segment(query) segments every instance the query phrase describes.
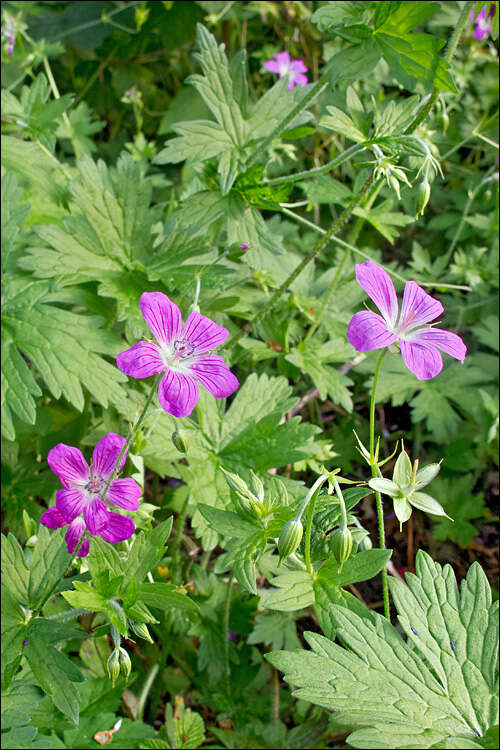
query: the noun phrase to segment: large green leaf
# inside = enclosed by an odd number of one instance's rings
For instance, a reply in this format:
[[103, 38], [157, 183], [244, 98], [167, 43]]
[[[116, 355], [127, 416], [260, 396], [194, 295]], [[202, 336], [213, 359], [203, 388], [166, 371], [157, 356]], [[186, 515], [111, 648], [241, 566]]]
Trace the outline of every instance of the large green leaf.
[[312, 650], [296, 652], [274, 652], [267, 657], [274, 666], [285, 672], [285, 679], [298, 688], [294, 693], [299, 697], [336, 712], [336, 719], [343, 724], [359, 727], [348, 739], [354, 747], [404, 748], [457, 747], [482, 747], [477, 740], [499, 721], [496, 695], [498, 632], [497, 603], [492, 604], [489, 584], [478, 563], [472, 565], [459, 595], [457, 584], [450, 565], [443, 568], [420, 550], [416, 562], [417, 575], [407, 574], [407, 583], [391, 578], [391, 588], [402, 627], [411, 643], [406, 643], [396, 629], [382, 616], [373, 614], [366, 618], [335, 604], [329, 604], [329, 613], [338, 638], [345, 647], [315, 633], [304, 634]]

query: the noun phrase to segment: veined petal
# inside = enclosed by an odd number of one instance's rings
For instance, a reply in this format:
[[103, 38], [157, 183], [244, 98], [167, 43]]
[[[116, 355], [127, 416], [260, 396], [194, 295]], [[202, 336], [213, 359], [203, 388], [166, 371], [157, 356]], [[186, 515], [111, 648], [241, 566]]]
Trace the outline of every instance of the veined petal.
[[55, 507], [52, 507], [44, 512], [40, 521], [41, 524], [47, 526], [48, 528], [55, 529], [60, 528], [68, 524], [68, 522], [61, 512]]
[[127, 375], [136, 378], [145, 378], [162, 371], [165, 367], [160, 355], [158, 347], [153, 343], [141, 341], [117, 356], [116, 361], [118, 368]]
[[270, 60], [263, 63], [263, 67], [273, 74], [278, 74], [280, 71], [280, 64], [278, 61], [274, 60]]
[[400, 525], [400, 532], [402, 529], [402, 524], [409, 519], [412, 513], [412, 508], [408, 501], [404, 498], [393, 498], [393, 505], [395, 514], [399, 521]]
[[106, 526], [100, 533], [101, 537], [107, 541], [113, 543], [117, 543], [130, 538], [133, 534], [135, 529], [135, 525], [133, 520], [117, 513], [107, 512], [107, 521]]
[[434, 320], [442, 314], [444, 310], [443, 306], [440, 301], [435, 299], [424, 291], [415, 281], [409, 281], [405, 286], [400, 316], [398, 323], [398, 330], [402, 333], [408, 327], [420, 326]]
[[409, 502], [415, 507], [427, 513], [440, 516], [445, 516], [449, 518], [440, 503], [431, 496], [425, 493], [416, 492], [409, 498]]
[[394, 498], [400, 494], [400, 491], [397, 485], [392, 481], [386, 478], [371, 478], [368, 483], [371, 489]]
[[[109, 433], [100, 440], [94, 449], [92, 459], [92, 473], [94, 478], [107, 480], [111, 475], [126, 441], [124, 437], [114, 433]], [[126, 459], [126, 451], [120, 460], [120, 464], [116, 468], [117, 473], [123, 466]]]
[[443, 366], [442, 358], [438, 351], [434, 346], [430, 346], [418, 343], [411, 343], [404, 340], [400, 340], [401, 353], [405, 364], [412, 373], [420, 380], [425, 380], [430, 379], [438, 375]]
[[468, 349], [459, 335], [432, 326], [427, 328], [418, 330], [406, 337], [407, 341], [411, 343], [418, 343], [429, 346], [434, 346], [460, 361], [463, 364]]
[[56, 507], [60, 514], [66, 518], [66, 523], [73, 521], [73, 519], [81, 514], [87, 502], [85, 494], [79, 489], [73, 488], [56, 491]]
[[379, 309], [388, 325], [394, 326], [397, 320], [398, 304], [396, 292], [392, 281], [388, 273], [382, 268], [373, 262], [368, 260], [361, 264], [356, 264], [356, 277], [358, 282]]
[[228, 330], [212, 321], [211, 319], [195, 311], [188, 316], [182, 332], [182, 338], [188, 340], [194, 347], [196, 353], [202, 353], [207, 352], [221, 345], [226, 339], [229, 334]]
[[[65, 536], [65, 540], [67, 545], [68, 553], [73, 554], [77, 546], [80, 539], [85, 531], [85, 525], [84, 521], [80, 518], [75, 518], [69, 526]], [[83, 548], [83, 541], [82, 546]]]
[[159, 385], [158, 392], [158, 396], [161, 407], [168, 413], [176, 417], [184, 417], [190, 415], [194, 408], [199, 398], [199, 389], [194, 379], [189, 375], [168, 369]]
[[386, 321], [382, 317], [375, 313], [368, 311], [360, 311], [353, 316], [348, 326], [347, 337], [352, 346], [358, 351], [368, 351], [385, 347], [396, 341], [396, 336], [388, 330]]
[[142, 494], [142, 489], [131, 477], [112, 480], [105, 499], [117, 506], [129, 511], [134, 511], [138, 509], [139, 505], [138, 501]]
[[106, 506], [100, 499], [96, 498], [85, 506], [84, 511], [84, 518], [86, 526], [90, 534], [94, 536], [103, 530], [106, 526], [108, 520], [107, 515]]
[[301, 86], [306, 86], [308, 82], [308, 77], [302, 74], [294, 74], [291, 79], [290, 82], [291, 86], [289, 85], [289, 89], [294, 87], [295, 83]]
[[174, 339], [178, 338], [182, 329], [182, 320], [181, 313], [177, 305], [170, 300], [167, 295], [160, 292], [147, 292], [142, 294], [140, 301], [140, 306], [142, 314], [153, 334], [160, 344], [168, 344]]
[[60, 443], [49, 451], [47, 458], [48, 463], [51, 469], [60, 479], [64, 487], [68, 488], [71, 484], [82, 485], [86, 484], [90, 477], [90, 471], [87, 463], [81, 451], [74, 447]]
[[222, 358], [216, 355], [206, 355], [197, 357], [193, 362], [189, 364], [189, 369], [192, 375], [198, 379], [201, 384], [216, 398], [226, 397], [232, 394], [238, 387], [239, 383], [236, 377], [230, 370]]
[[84, 537], [84, 538], [77, 553], [77, 557], [85, 557], [89, 552], [90, 546], [89, 541], [87, 537]]

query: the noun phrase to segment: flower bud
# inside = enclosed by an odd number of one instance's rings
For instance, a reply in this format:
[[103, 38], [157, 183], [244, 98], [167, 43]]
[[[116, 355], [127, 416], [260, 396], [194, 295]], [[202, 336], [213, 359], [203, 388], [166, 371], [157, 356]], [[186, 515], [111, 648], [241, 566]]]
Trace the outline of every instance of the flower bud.
[[115, 648], [109, 657], [107, 663], [107, 669], [109, 677], [112, 681], [113, 688], [120, 673], [120, 662], [119, 651]]
[[127, 652], [124, 648], [120, 646], [119, 649], [119, 669], [124, 675], [127, 680], [130, 675], [132, 666], [130, 658]]
[[150, 643], [154, 643], [154, 642], [145, 623], [139, 623], [129, 619], [129, 623], [134, 633]]
[[335, 530], [332, 535], [331, 540], [331, 549], [336, 559], [340, 565], [339, 570], [341, 570], [345, 561], [349, 558], [352, 550], [353, 542], [351, 531], [347, 526], [345, 526]]
[[189, 446], [189, 443], [184, 433], [176, 429], [172, 434], [171, 438], [174, 446], [177, 450], [181, 453], [187, 454]]
[[370, 550], [373, 548], [373, 544], [371, 539], [369, 535], [365, 535], [361, 540], [359, 544], [359, 550], [362, 551]]
[[263, 509], [262, 505], [252, 496], [243, 494], [239, 492], [235, 492], [236, 498], [234, 504], [238, 513], [243, 518], [252, 522], [261, 516]]
[[429, 200], [430, 196], [431, 189], [428, 181], [425, 177], [417, 186], [417, 199], [416, 204], [417, 206], [416, 217], [423, 215], [426, 206]]
[[253, 470], [251, 470], [251, 476], [249, 484], [249, 488], [252, 493], [261, 504], [264, 499], [264, 486], [260, 478], [257, 476]]
[[249, 494], [249, 490], [247, 485], [245, 481], [241, 479], [238, 475], [227, 471], [221, 467], [228, 485], [234, 492], [242, 494], [246, 499]]
[[278, 542], [278, 547], [280, 562], [285, 558], [292, 554], [298, 547], [301, 541], [303, 533], [303, 527], [300, 520], [292, 519], [284, 524]]

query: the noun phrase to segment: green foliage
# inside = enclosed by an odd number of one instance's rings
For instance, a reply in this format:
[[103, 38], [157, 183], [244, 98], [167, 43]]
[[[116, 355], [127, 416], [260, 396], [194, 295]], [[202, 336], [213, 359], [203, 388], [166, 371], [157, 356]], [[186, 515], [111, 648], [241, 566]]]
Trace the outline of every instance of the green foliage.
[[[474, 563], [462, 585], [460, 596], [451, 566], [442, 568], [420, 550], [417, 557], [417, 574], [407, 574], [407, 584], [392, 578], [391, 587], [401, 625], [409, 640], [405, 642], [396, 629], [380, 616], [371, 622], [334, 604], [329, 607], [337, 636], [345, 647], [314, 633], [305, 634], [312, 651], [276, 652], [267, 657], [274, 666], [285, 672], [285, 679], [297, 687], [296, 695], [334, 711], [337, 721], [360, 728], [350, 735], [349, 743], [355, 747], [432, 747], [447, 740], [449, 746], [482, 746], [477, 740], [495, 723], [495, 639], [497, 603], [492, 604], [489, 584], [479, 565]], [[351, 700], [355, 689], [356, 701]]]

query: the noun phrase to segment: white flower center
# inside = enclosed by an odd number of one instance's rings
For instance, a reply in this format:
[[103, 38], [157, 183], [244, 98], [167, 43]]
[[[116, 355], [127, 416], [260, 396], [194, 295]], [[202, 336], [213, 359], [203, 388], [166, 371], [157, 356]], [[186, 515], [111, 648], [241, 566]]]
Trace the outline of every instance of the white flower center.
[[168, 346], [164, 344], [159, 346], [159, 351], [162, 361], [167, 368], [178, 371], [183, 372], [187, 370], [188, 361], [195, 352], [195, 345], [189, 339], [183, 338], [173, 340]]

